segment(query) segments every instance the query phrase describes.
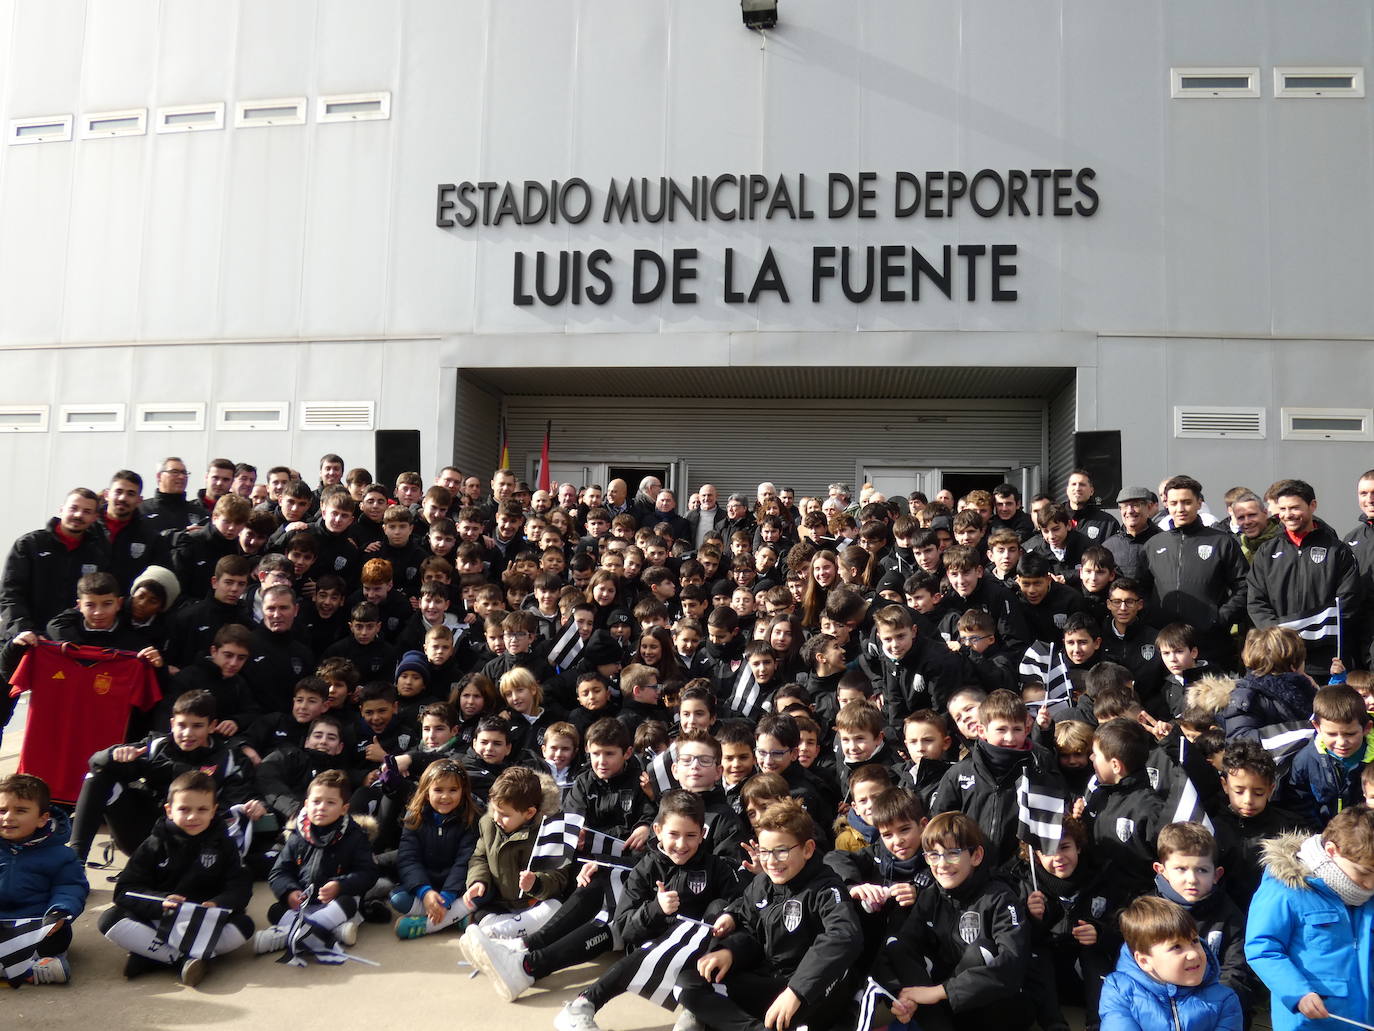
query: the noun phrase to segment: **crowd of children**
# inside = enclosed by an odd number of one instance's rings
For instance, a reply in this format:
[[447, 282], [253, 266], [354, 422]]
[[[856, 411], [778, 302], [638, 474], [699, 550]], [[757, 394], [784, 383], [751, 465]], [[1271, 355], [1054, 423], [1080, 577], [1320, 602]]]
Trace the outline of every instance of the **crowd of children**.
[[[597, 1010], [626, 991], [678, 1010], [679, 1030], [854, 1026], [882, 999], [896, 1028], [1068, 1028], [1065, 1005], [1081, 1006], [1088, 1029], [1240, 1030], [1266, 1004], [1275, 1028], [1305, 1027], [1332, 1016], [1374, 1023], [1374, 681], [1351, 644], [1313, 679], [1308, 635], [1281, 625], [1255, 627], [1205, 573], [1163, 584], [1136, 544], [1177, 530], [1135, 525], [1151, 491], [1122, 491], [1123, 529], [1071, 478], [1068, 504], [1037, 497], [1028, 518], [1010, 484], [957, 499], [797, 499], [767, 483], [714, 515], [714, 487], [685, 520], [647, 484], [638, 500], [593, 487], [531, 492], [502, 469], [490, 486], [446, 468], [430, 489], [412, 472], [388, 486], [328, 455], [318, 490], [272, 469], [273, 493], [254, 508], [248, 468], [189, 508], [161, 489], [144, 507], [170, 563], [125, 575], [83, 567], [65, 613], [10, 640], [0, 661], [17, 689], [41, 690], [24, 663], [46, 643], [105, 644], [155, 667], [162, 701], [130, 709], [128, 734], [86, 758], [77, 796], [54, 799], [44, 780], [25, 772], [0, 779], [0, 946], [10, 984], [68, 982], [71, 926], [88, 901], [86, 869], [102, 824], [126, 861], [97, 927], [124, 954], [127, 978], [169, 968], [190, 986], [233, 949], [340, 963], [366, 923], [387, 923], [403, 941], [449, 934], [507, 1002], [556, 972], [614, 950], [621, 955], [557, 1013], [561, 1031], [595, 1031]], [[70, 748], [29, 726], [24, 765], [70, 775]], [[258, 880], [274, 899], [260, 928], [246, 913]], [[1194, 481], [1175, 477], [1167, 492], [1201, 493]]]

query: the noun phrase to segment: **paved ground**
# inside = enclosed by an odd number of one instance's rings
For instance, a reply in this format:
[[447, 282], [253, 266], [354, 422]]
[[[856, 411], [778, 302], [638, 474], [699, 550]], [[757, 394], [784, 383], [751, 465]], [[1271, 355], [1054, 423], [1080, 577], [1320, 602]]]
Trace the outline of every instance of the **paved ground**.
[[[124, 954], [97, 933], [94, 922], [111, 901], [110, 871], [90, 870], [92, 892], [86, 912], [77, 923], [72, 951], [73, 983], [64, 987], [30, 987], [0, 995], [0, 1028], [40, 1027], [47, 1031], [177, 1031], [183, 1029], [277, 1031], [284, 1029], [416, 1029], [481, 1026], [513, 1031], [550, 1028], [557, 1009], [602, 969], [602, 964], [586, 964], [552, 977], [512, 1005], [497, 998], [484, 977], [469, 978], [454, 933], [401, 943], [385, 925], [363, 925], [354, 953], [382, 964], [376, 968], [352, 962], [339, 967], [312, 966], [302, 970], [251, 955], [251, 945], [218, 962], [197, 990], [180, 986], [171, 974], [152, 973], [129, 983], [121, 976]], [[622, 1031], [671, 1028], [674, 1015], [637, 998], [623, 996], [602, 1011], [601, 1026]], [[16, 769], [26, 709], [21, 705], [0, 746], [0, 774]], [[250, 913], [261, 924], [271, 898], [265, 884], [259, 884]]]

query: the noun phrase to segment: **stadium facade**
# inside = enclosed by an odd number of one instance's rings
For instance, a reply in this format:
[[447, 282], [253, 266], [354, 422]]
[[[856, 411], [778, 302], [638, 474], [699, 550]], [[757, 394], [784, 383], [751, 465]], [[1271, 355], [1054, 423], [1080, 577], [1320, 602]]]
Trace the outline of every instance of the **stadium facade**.
[[782, 0], [776, 29], [747, 31], [735, 0], [363, 0], [50, 2], [0, 4], [0, 114], [0, 468], [20, 489], [3, 517], [10, 536], [37, 523], [71, 484], [98, 486], [118, 464], [150, 474], [166, 453], [186, 458], [196, 480], [210, 457], [297, 465], [309, 478], [325, 450], [376, 471], [375, 430], [419, 430], [418, 466], [428, 478], [445, 461], [488, 476], [505, 426], [513, 466], [529, 477], [550, 422], [554, 477], [584, 482], [654, 469], [669, 482], [747, 488], [764, 475], [806, 494], [833, 480], [872, 480], [889, 491], [1014, 480], [1029, 489], [1058, 484], [1079, 453], [1130, 484], [1185, 470], [1215, 490], [1302, 473], [1339, 515], [1374, 441], [1374, 108], [1364, 86], [1374, 50], [1374, 10], [1366, 0], [1290, 1]]

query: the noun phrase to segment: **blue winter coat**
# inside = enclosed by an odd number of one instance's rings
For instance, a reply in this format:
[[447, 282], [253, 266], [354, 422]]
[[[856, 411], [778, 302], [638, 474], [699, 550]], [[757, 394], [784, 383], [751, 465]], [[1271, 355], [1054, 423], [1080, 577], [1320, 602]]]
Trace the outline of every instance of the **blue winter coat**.
[[1333, 1020], [1310, 1021], [1295, 1010], [1302, 996], [1317, 991], [1329, 1012], [1365, 1023], [1374, 1022], [1371, 1001], [1371, 965], [1374, 961], [1374, 899], [1352, 910], [1321, 880], [1313, 877], [1296, 856], [1305, 835], [1288, 833], [1269, 840], [1264, 849], [1266, 872], [1250, 906], [1245, 949], [1249, 966], [1271, 992], [1271, 1021], [1274, 1031], [1350, 1027]]
[[462, 822], [461, 807], [444, 818], [431, 811], [425, 814], [419, 827], [414, 830], [403, 828], [397, 852], [397, 864], [400, 882], [404, 889], [419, 897], [422, 889], [453, 893], [455, 897], [465, 891], [468, 865], [476, 848], [478, 837], [476, 824], [466, 825]]
[[[1284, 799], [1290, 808], [1306, 817], [1309, 826], [1323, 826], [1346, 807], [1358, 804], [1363, 800], [1360, 768], [1348, 772], [1344, 769], [1340, 760], [1320, 747], [1314, 737], [1294, 758], [1286, 778]], [[1367, 737], [1360, 758], [1361, 765], [1374, 761], [1374, 730]]]
[[1115, 971], [1105, 979], [1099, 1003], [1100, 1031], [1241, 1031], [1244, 1022], [1241, 1008], [1236, 992], [1219, 982], [1219, 968], [1215, 957], [1208, 951], [1207, 969], [1201, 984], [1193, 989], [1157, 981], [1139, 968], [1129, 947], [1123, 944]]
[[89, 888], [82, 863], [68, 844], [70, 826], [68, 818], [59, 811], [53, 811], [49, 823], [25, 840], [17, 842], [0, 840], [0, 920], [42, 916], [58, 909], [75, 917], [83, 911]]

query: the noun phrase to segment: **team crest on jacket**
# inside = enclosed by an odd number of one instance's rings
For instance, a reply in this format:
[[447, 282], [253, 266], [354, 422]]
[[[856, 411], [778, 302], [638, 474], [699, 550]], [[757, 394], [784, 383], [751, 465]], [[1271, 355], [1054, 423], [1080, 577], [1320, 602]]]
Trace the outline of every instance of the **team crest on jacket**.
[[1095, 540], [1099, 535], [1100, 531], [1100, 527], [1093, 525], [1084, 526], [1084, 531], [1089, 538]]
[[216, 863], [217, 853], [210, 851], [202, 851], [199, 855], [199, 860], [203, 868], [208, 869], [212, 869]]
[[789, 933], [794, 932], [798, 929], [802, 921], [803, 912], [801, 902], [796, 899], [788, 899], [784, 906], [783, 919], [783, 925]]
[[1327, 548], [1323, 547], [1313, 547], [1309, 553], [1314, 564], [1319, 564], [1323, 563], [1327, 555]]
[[1135, 830], [1135, 820], [1128, 818], [1122, 817], [1117, 819], [1115, 827], [1117, 836], [1123, 843], [1129, 841]]
[[1206, 939], [1206, 944], [1214, 956], [1220, 956], [1223, 937], [1223, 932], [1220, 928], [1207, 932]]
[[688, 890], [693, 894], [700, 894], [705, 891], [707, 883], [707, 879], [705, 871], [693, 871], [688, 874], [687, 883]]
[[981, 915], [975, 911], [967, 911], [960, 916], [958, 927], [959, 936], [966, 944], [971, 945], [982, 935], [982, 922]]
[[1090, 907], [1090, 912], [1094, 918], [1101, 918], [1106, 911], [1107, 901], [1104, 897], [1098, 897], [1091, 898]]
[[1160, 771], [1156, 768], [1152, 767], [1147, 767], [1146, 772], [1152, 789], [1159, 790]]
[[1140, 646], [1140, 653], [1142, 658], [1147, 661], [1153, 659], [1156, 653], [1156, 646], [1153, 644], [1145, 644]]
[[1204, 561], [1210, 558], [1214, 550], [1212, 545], [1198, 545], [1197, 552], [1199, 559]]
[[130, 545], [130, 556], [135, 559], [140, 558], [144, 553], [146, 549], [146, 544], [142, 542], [135, 542]]
[[298, 676], [303, 675], [304, 663], [299, 657], [293, 657], [291, 663], [294, 673]]
[[1067, 619], [1068, 613], [1055, 613], [1053, 616], [1053, 621], [1057, 628], [1062, 630]]

